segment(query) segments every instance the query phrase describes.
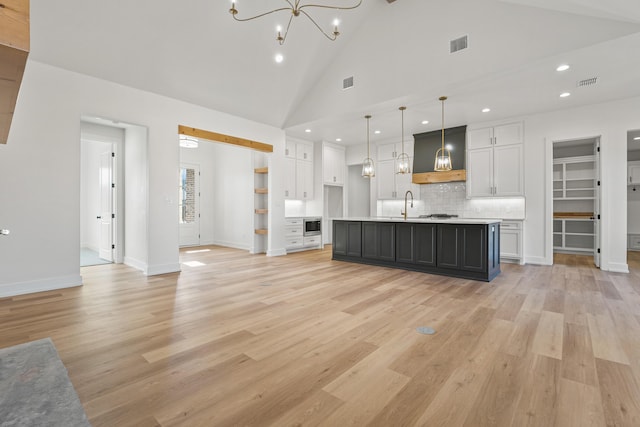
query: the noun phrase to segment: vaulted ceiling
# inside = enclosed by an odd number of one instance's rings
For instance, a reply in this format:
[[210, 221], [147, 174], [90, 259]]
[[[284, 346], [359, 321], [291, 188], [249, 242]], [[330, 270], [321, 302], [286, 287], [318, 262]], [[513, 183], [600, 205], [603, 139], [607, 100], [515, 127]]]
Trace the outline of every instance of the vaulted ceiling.
[[[229, 13], [229, 0], [193, 0], [175, 3], [165, 0], [63, 0], [59, 1], [31, 0], [31, 59], [233, 114], [286, 129], [289, 135], [315, 140], [341, 138], [344, 144], [363, 143], [365, 135], [364, 113], [372, 113], [371, 127], [382, 132], [371, 140], [398, 137], [400, 124], [399, 105], [408, 105], [405, 120], [407, 134], [440, 128], [440, 95], [450, 96], [446, 106], [448, 126], [534, 113], [640, 95], [640, 3], [636, 0], [420, 0], [364, 0], [362, 6], [352, 11], [310, 11], [320, 24], [329, 24], [338, 15], [341, 35], [336, 42], [327, 41], [309, 21], [296, 17], [284, 47], [275, 41], [275, 25], [286, 25], [287, 15], [272, 15], [249, 22], [235, 22]], [[285, 0], [237, 0], [240, 17], [286, 5]], [[467, 34], [469, 49], [450, 54], [448, 41]], [[314, 0], [322, 4], [355, 4], [356, 0]], [[342, 91], [343, 78], [354, 76], [354, 88]], [[577, 81], [597, 77], [597, 84], [577, 88]], [[563, 62], [572, 66], [561, 74], [554, 69]], [[273, 59], [279, 52], [285, 59], [279, 65]], [[560, 99], [560, 92], [571, 92], [572, 96]], [[492, 108], [490, 113], [479, 112], [484, 107]]]

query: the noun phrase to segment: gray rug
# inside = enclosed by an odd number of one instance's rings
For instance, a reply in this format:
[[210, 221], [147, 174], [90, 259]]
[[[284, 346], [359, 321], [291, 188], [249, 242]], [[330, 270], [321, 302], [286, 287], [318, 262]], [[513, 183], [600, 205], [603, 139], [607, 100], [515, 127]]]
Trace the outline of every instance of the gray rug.
[[66, 369], [60, 359], [51, 339], [47, 338], [7, 348], [0, 349], [0, 427], [62, 426], [67, 427], [90, 426], [83, 408], [68, 377]]

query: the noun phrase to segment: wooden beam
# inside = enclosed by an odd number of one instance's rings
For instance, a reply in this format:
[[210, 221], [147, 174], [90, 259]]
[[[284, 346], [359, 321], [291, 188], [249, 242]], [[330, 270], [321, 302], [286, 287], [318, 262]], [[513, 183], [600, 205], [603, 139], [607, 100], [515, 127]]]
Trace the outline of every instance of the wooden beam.
[[29, 0], [0, 0], [0, 44], [24, 51], [29, 53], [30, 47], [30, 27]]
[[6, 144], [20, 87], [26, 64], [30, 45], [29, 28], [29, 0], [0, 0], [0, 144]]
[[426, 184], [446, 182], [466, 181], [466, 170], [462, 169], [463, 170], [455, 170], [444, 172], [440, 172], [414, 173], [412, 176], [412, 182], [416, 184]]
[[179, 125], [178, 134], [185, 135], [207, 140], [235, 145], [252, 149], [258, 151], [270, 153], [274, 151], [272, 145], [246, 139], [199, 129]]

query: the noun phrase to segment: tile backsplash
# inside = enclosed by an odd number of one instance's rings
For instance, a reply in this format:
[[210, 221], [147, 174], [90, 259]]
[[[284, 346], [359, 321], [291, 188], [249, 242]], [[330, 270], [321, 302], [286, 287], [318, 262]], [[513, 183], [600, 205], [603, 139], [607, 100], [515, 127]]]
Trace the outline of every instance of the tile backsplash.
[[[462, 182], [454, 182], [450, 183], [430, 184], [421, 185], [419, 198], [415, 195], [414, 207], [408, 209], [408, 216], [414, 216], [442, 213], [458, 215], [459, 217], [472, 218], [524, 219], [525, 215], [525, 199], [521, 197], [507, 198], [482, 198], [466, 199], [466, 184]], [[377, 200], [377, 216], [400, 216], [400, 212], [404, 210], [404, 200]]]

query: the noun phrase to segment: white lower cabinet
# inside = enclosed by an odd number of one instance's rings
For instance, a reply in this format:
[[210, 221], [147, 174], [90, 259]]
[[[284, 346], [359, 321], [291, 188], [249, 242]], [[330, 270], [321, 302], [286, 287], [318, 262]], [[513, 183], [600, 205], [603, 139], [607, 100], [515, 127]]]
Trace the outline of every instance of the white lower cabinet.
[[289, 252], [312, 249], [318, 249], [322, 248], [322, 235], [304, 236], [304, 218], [285, 218], [285, 249]]
[[505, 220], [501, 223], [500, 232], [500, 254], [501, 260], [504, 260], [516, 262], [520, 264], [524, 264], [523, 249], [523, 221], [519, 220]]
[[640, 234], [629, 234], [628, 237], [628, 249], [633, 250], [640, 250]]

